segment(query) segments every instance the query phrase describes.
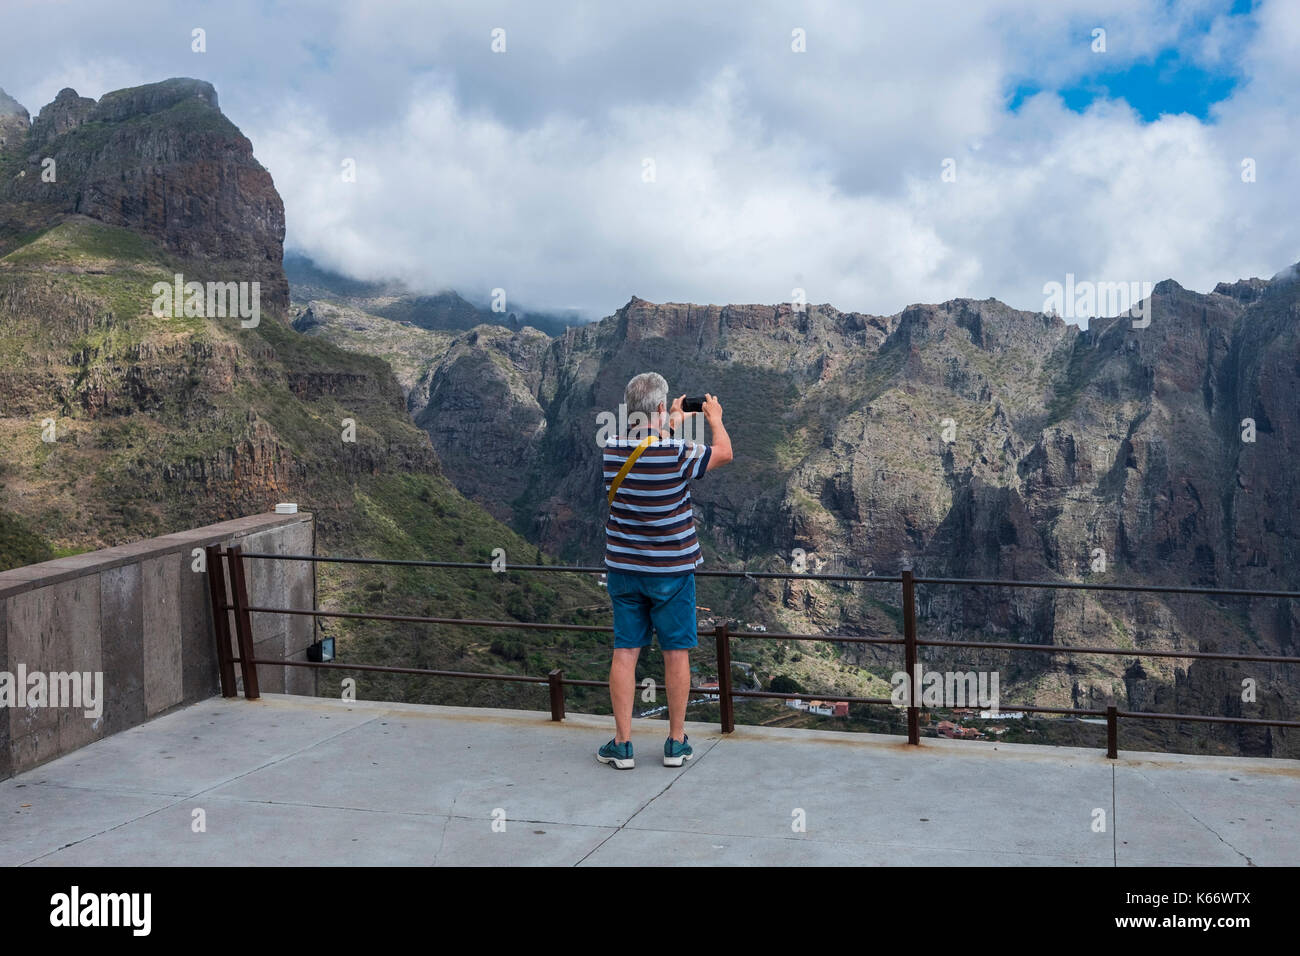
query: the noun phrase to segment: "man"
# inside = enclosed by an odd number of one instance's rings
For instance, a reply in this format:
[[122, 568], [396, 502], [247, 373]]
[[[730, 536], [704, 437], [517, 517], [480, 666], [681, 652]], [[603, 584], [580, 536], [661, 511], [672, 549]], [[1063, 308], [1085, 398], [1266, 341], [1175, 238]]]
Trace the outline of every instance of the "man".
[[[625, 389], [628, 435], [607, 440], [604, 451], [605, 493], [617, 482], [606, 525], [607, 587], [613, 611], [615, 639], [609, 682], [617, 735], [597, 751], [597, 760], [623, 770], [635, 767], [630, 737], [636, 663], [641, 648], [649, 645], [653, 626], [665, 661], [670, 733], [664, 744], [663, 765], [677, 768], [694, 756], [683, 727], [690, 686], [689, 651], [697, 645], [694, 568], [703, 561], [695, 530], [688, 483], [733, 460], [731, 442], [722, 422], [722, 407], [715, 397], [707, 394], [701, 411], [711, 430], [712, 446], [672, 437], [685, 420], [682, 395], [667, 408], [668, 386], [663, 376], [652, 372], [634, 376]], [[639, 455], [619, 483], [618, 474], [642, 444]]]

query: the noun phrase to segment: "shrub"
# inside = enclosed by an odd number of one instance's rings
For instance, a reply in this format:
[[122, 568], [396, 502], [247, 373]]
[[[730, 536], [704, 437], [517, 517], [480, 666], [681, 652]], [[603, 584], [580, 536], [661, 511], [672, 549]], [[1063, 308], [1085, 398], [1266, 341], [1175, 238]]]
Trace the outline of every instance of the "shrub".
[[797, 681], [785, 674], [778, 674], [772, 678], [768, 690], [774, 693], [801, 694], [805, 693], [804, 689]]

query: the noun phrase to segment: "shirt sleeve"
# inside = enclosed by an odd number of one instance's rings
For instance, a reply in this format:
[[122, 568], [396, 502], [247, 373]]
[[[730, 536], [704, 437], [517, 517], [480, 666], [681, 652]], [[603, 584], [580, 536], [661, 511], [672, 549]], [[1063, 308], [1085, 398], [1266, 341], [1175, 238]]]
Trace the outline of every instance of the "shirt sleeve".
[[708, 462], [711, 456], [711, 446], [701, 443], [685, 441], [682, 446], [679, 461], [681, 468], [680, 473], [682, 477], [695, 480], [702, 478], [707, 470]]

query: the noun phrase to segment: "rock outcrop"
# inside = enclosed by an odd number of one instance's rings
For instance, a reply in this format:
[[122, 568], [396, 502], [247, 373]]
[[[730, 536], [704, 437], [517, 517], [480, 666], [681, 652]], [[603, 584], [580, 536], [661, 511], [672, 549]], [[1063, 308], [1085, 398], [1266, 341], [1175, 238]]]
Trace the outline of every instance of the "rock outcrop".
[[157, 238], [166, 248], [184, 259], [202, 263], [206, 280], [261, 283], [261, 307], [283, 314], [288, 307], [288, 286], [283, 272], [284, 208], [269, 173], [254, 159], [251, 142], [220, 112], [212, 85], [194, 79], [174, 79], [106, 94], [97, 102], [66, 88], [40, 112], [21, 144], [16, 140], [17, 123], [3, 127], [6, 177], [0, 184], [0, 203], [45, 211], [48, 225], [62, 215], [77, 214]]
[[60, 136], [80, 126], [90, 118], [97, 102], [90, 98], [80, 97], [72, 88], [65, 88], [58, 93], [54, 101], [42, 108], [33, 124], [27, 147], [32, 152], [40, 151], [52, 143]]

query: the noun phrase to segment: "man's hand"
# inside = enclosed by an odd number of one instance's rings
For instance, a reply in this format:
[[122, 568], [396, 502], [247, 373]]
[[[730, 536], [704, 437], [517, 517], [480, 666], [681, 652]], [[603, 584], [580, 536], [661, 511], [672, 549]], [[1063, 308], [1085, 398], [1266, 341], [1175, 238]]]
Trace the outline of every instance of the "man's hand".
[[710, 426], [714, 427], [721, 422], [722, 416], [722, 406], [716, 397], [706, 392], [702, 412]]
[[673, 401], [668, 418], [668, 427], [675, 432], [680, 426], [686, 414], [682, 409], [682, 405], [686, 396], [684, 393]]
[[684, 394], [673, 401], [667, 420], [664, 426], [670, 432], [675, 433], [680, 427], [686, 413], [682, 409], [682, 404], [687, 395]]

